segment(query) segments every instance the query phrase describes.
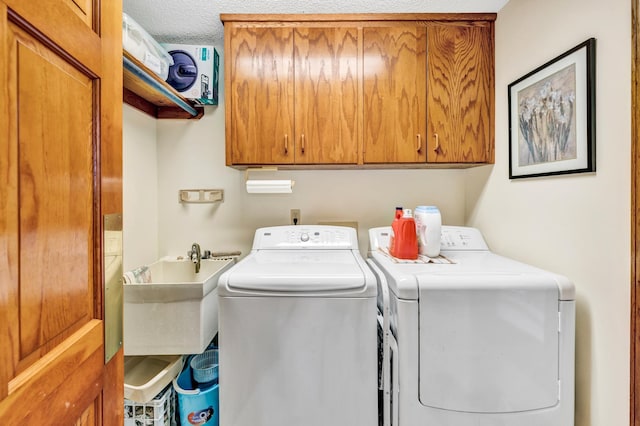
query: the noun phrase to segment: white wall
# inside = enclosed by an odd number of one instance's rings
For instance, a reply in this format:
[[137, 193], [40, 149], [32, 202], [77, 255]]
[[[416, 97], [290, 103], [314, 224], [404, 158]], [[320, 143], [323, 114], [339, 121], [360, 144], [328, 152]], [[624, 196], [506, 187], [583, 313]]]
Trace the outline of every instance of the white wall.
[[[575, 282], [577, 291], [577, 339], [576, 426], [629, 425], [629, 348], [630, 258], [630, 101], [631, 3], [627, 0], [511, 0], [498, 14], [496, 26], [496, 162], [493, 168], [474, 169], [467, 172], [466, 218], [468, 224], [482, 229], [492, 249], [568, 276]], [[589, 37], [597, 38], [597, 108], [597, 170], [595, 174], [560, 176], [509, 181], [508, 176], [508, 140], [507, 85]]]
[[123, 248], [123, 267], [125, 271], [151, 262], [157, 258], [158, 252], [158, 182], [156, 146], [156, 120], [149, 116], [125, 104], [123, 108]]

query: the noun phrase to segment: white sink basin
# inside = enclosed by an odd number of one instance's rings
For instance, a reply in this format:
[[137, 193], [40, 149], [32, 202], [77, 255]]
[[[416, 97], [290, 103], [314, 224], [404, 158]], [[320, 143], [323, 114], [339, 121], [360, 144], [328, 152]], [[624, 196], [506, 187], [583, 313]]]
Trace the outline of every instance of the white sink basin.
[[202, 353], [218, 331], [218, 307], [217, 286], [220, 275], [235, 263], [232, 259], [220, 260], [212, 259], [202, 260], [199, 273], [195, 273], [195, 266], [190, 260], [177, 260], [173, 258], [164, 258], [149, 265], [151, 276], [151, 283], [124, 284], [124, 355], [161, 355]]
[[183, 283], [204, 282], [226, 265], [224, 261], [214, 260], [202, 260], [200, 270], [197, 274], [195, 271], [195, 264], [187, 260], [176, 260], [172, 259], [163, 259], [148, 265], [151, 272], [152, 283]]
[[125, 285], [125, 302], [163, 302], [192, 299], [205, 296], [217, 287], [219, 275], [232, 264], [234, 260], [218, 260], [210, 259], [202, 260], [199, 273], [195, 273], [195, 264], [188, 260], [177, 260], [173, 258], [164, 258], [148, 265], [151, 275], [151, 283], [137, 283]]

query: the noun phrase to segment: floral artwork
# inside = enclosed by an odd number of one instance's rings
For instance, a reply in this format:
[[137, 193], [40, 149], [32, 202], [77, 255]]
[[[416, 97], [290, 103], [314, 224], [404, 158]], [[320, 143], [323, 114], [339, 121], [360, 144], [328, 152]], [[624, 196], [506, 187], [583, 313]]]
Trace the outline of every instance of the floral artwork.
[[509, 118], [509, 178], [514, 179], [589, 172], [596, 172], [595, 154], [596, 117], [595, 110], [596, 67], [595, 56], [596, 39], [590, 38], [513, 82], [508, 86]]
[[520, 139], [519, 143], [518, 164], [521, 166], [576, 158], [576, 150], [575, 77], [575, 63], [535, 84], [518, 92], [518, 112]]

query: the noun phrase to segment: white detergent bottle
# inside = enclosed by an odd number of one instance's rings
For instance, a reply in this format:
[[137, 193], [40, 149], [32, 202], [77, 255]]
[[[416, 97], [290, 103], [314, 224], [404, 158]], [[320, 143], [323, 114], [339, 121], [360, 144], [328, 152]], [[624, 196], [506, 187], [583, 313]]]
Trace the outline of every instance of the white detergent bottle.
[[431, 257], [436, 257], [440, 255], [441, 232], [441, 215], [439, 209], [435, 206], [417, 206], [414, 211], [414, 215], [419, 246], [419, 253]]

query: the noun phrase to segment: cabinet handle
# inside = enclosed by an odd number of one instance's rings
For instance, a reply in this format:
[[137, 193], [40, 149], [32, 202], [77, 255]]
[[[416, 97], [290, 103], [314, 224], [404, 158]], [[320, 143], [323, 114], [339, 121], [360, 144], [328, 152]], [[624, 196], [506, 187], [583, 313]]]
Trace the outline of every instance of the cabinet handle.
[[285, 155], [288, 154], [288, 134], [285, 134], [284, 137], [284, 151]]
[[421, 135], [419, 134], [417, 134], [417, 152], [420, 152], [422, 147]]
[[304, 134], [301, 134], [301, 153], [305, 154], [305, 138]]
[[440, 150], [439, 137], [438, 133], [434, 133], [435, 139], [435, 145], [434, 152], [438, 153]]

